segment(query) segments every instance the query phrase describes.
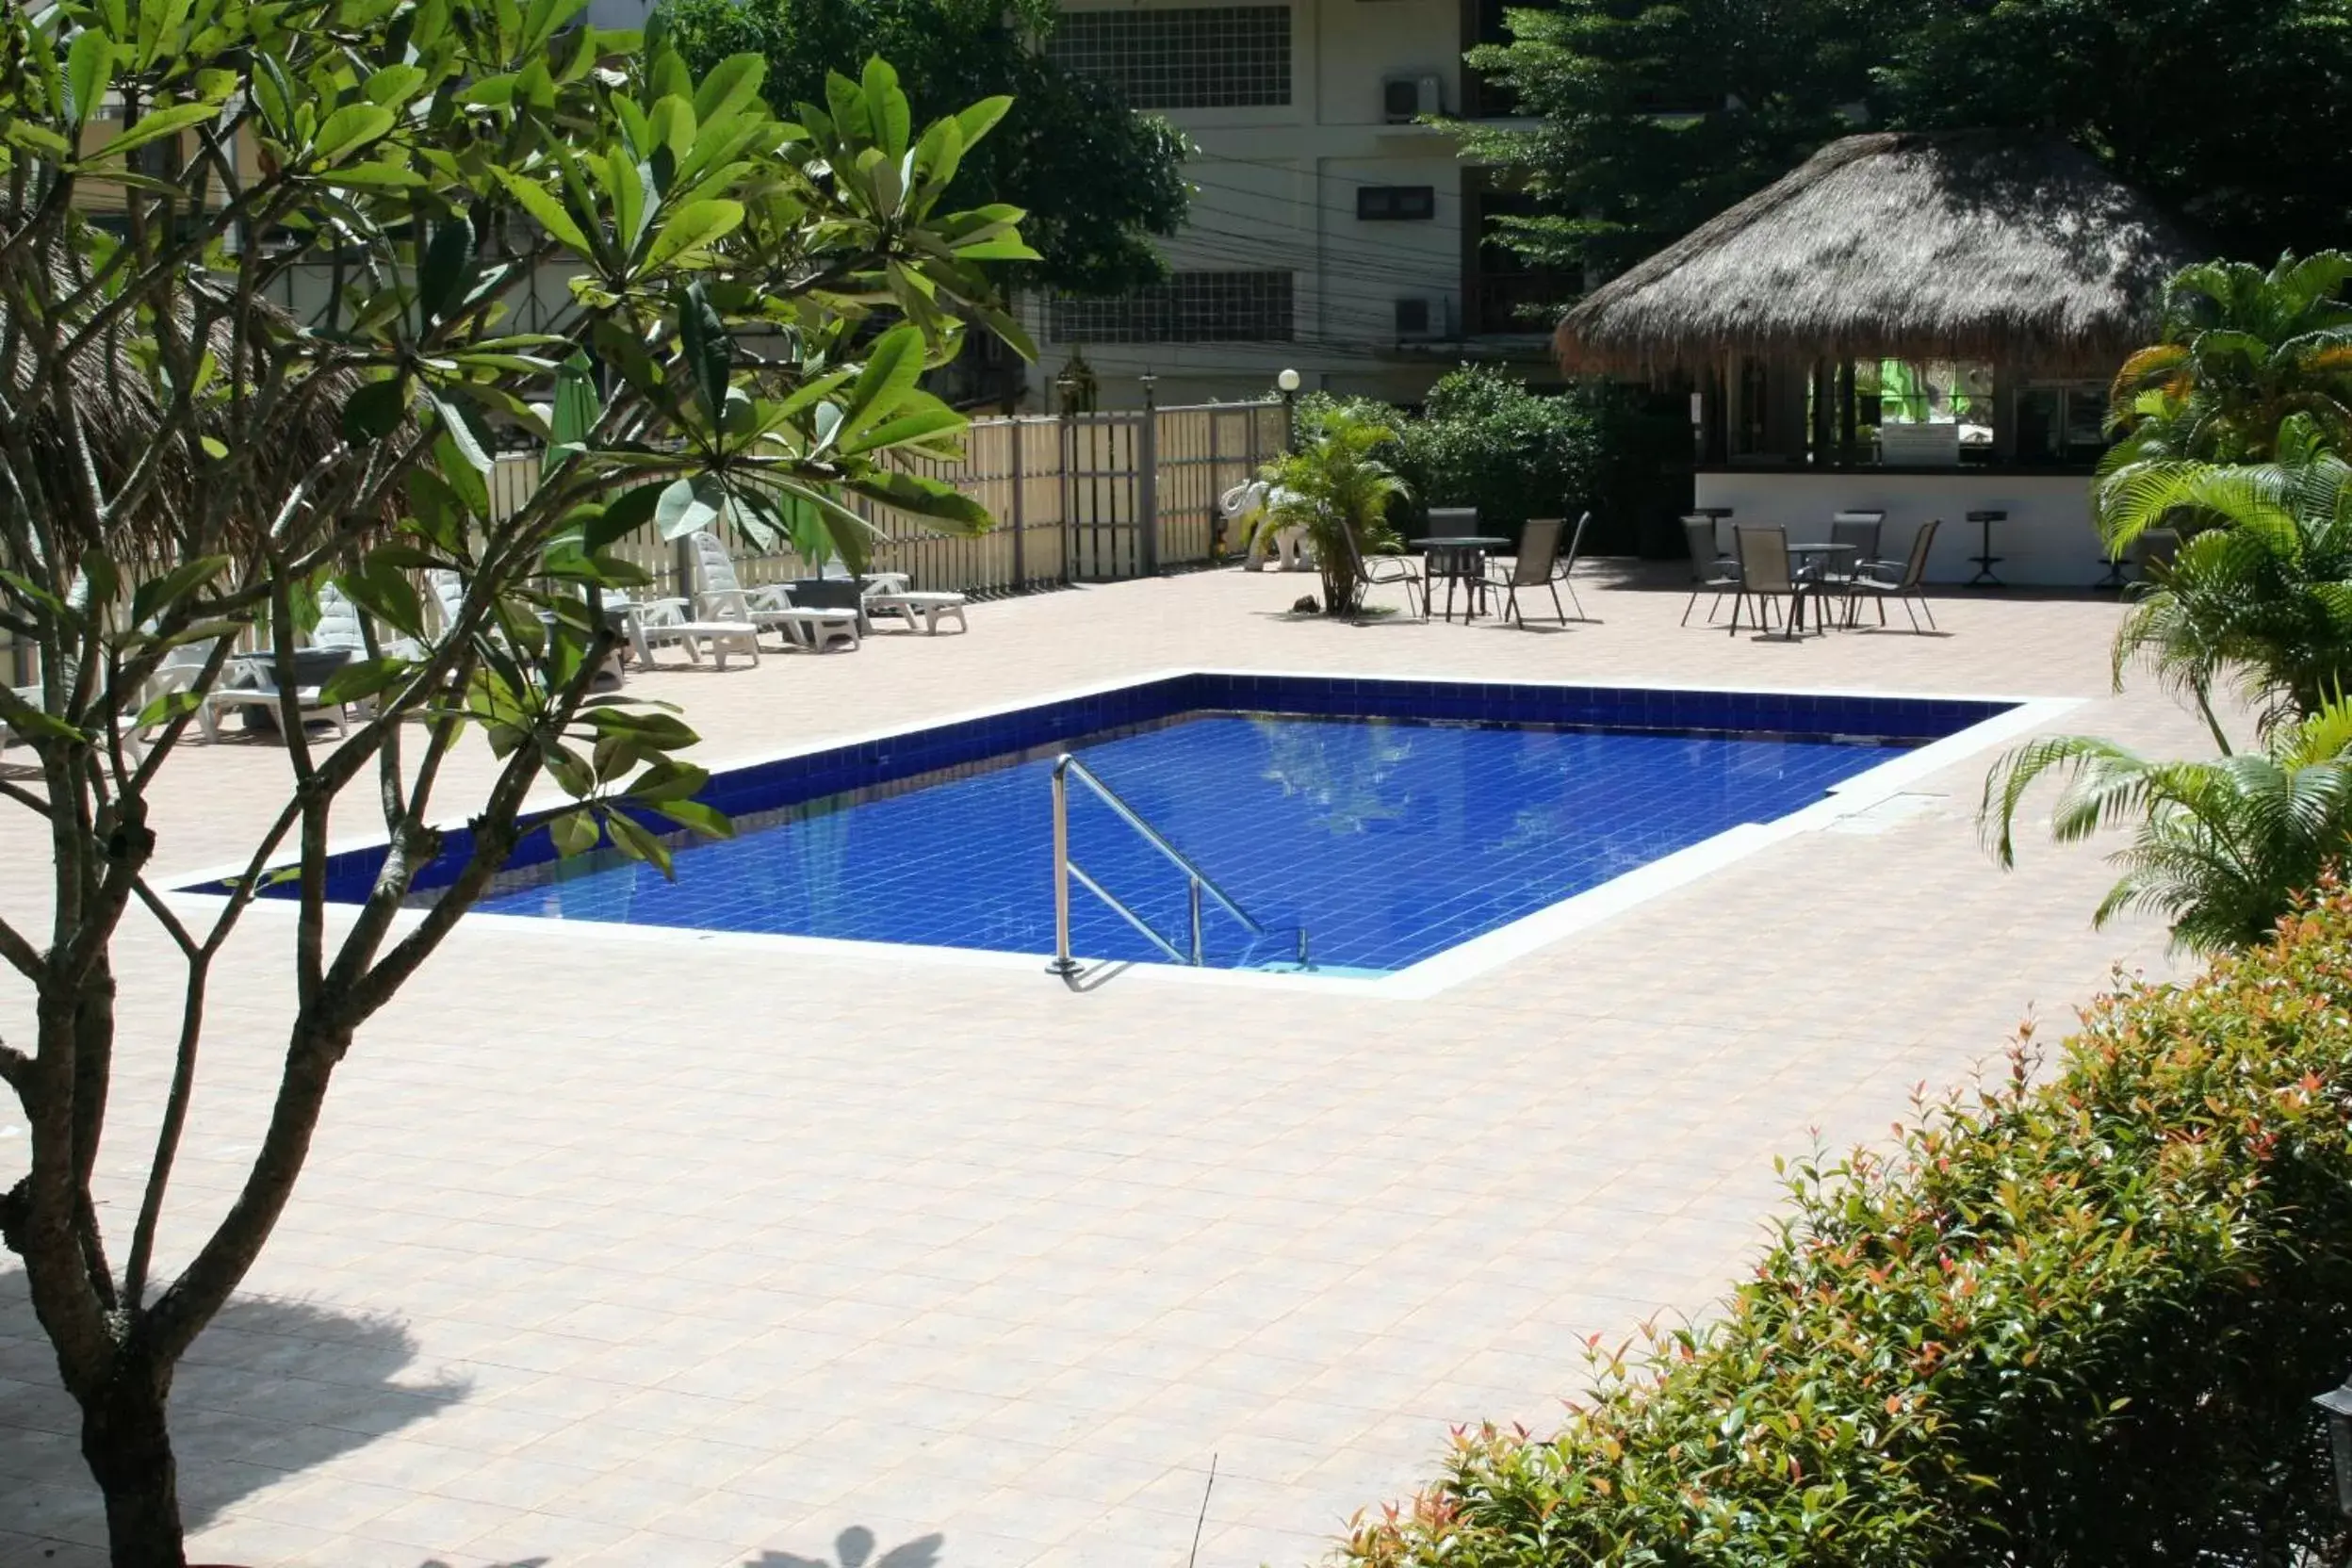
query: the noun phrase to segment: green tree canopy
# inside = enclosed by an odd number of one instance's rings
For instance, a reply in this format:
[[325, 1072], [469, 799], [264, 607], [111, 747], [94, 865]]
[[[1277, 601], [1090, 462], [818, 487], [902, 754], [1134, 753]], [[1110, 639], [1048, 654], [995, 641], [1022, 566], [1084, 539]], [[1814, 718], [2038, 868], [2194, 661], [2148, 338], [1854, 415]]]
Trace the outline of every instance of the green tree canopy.
[[1187, 210], [1183, 136], [1164, 119], [1130, 110], [1113, 88], [1060, 67], [1040, 49], [1057, 13], [1049, 0], [665, 0], [660, 11], [693, 67], [705, 71], [730, 55], [751, 53], [768, 62], [763, 91], [777, 112], [790, 116], [799, 101], [821, 102], [827, 70], [849, 70], [876, 53], [893, 62], [918, 118], [946, 113], [981, 98], [1010, 94], [1015, 105], [990, 139], [966, 157], [949, 199], [958, 206], [1003, 201], [1024, 209], [1023, 235], [1043, 258], [1014, 280], [1078, 293], [1119, 293], [1162, 278], [1167, 270], [1151, 239], [1173, 234]]
[[1522, 177], [1542, 201], [1544, 216], [1513, 222], [1511, 239], [1531, 260], [1619, 271], [1788, 171], [1825, 141], [1857, 128], [2008, 127], [2065, 134], [2156, 202], [2208, 228], [2229, 253], [2252, 261], [2352, 243], [2340, 149], [2352, 139], [2352, 0], [1917, 0], [1896, 7], [1854, 0], [1560, 0], [1556, 9], [1511, 11], [1514, 41], [1472, 52], [1471, 63], [1508, 87], [1539, 125], [1475, 129], [1474, 151]]

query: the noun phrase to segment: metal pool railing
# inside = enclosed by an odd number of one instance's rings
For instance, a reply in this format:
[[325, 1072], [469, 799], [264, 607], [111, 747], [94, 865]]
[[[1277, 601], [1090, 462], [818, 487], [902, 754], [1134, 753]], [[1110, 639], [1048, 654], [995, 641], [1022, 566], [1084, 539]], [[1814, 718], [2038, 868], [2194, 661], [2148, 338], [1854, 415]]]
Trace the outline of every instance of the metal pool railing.
[[[1269, 929], [1228, 896], [1198, 864], [1175, 847], [1072, 754], [1061, 754], [1052, 772], [1056, 955], [1050, 972], [1074, 982], [1081, 971], [1072, 955], [1069, 883], [1074, 878], [1125, 920], [1174, 963], [1198, 967], [1203, 966], [1203, 893], [1216, 902], [1258, 939], [1270, 936]], [[1069, 854], [1068, 779], [1072, 775], [1188, 878], [1188, 950], [1182, 950], [1075, 863]], [[1302, 926], [1297, 930], [1296, 960], [1303, 969], [1309, 961], [1308, 934]]]

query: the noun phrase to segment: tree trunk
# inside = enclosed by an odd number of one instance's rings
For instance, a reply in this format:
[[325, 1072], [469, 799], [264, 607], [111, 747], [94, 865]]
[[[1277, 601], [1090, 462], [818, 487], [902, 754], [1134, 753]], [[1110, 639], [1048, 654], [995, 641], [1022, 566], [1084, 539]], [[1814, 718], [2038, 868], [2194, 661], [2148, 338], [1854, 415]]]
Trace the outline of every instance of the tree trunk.
[[113, 1378], [83, 1401], [83, 1454], [106, 1499], [112, 1568], [187, 1568], [176, 1487], [176, 1465], [165, 1419], [170, 1375], [147, 1364], [144, 1358], [126, 1352]]

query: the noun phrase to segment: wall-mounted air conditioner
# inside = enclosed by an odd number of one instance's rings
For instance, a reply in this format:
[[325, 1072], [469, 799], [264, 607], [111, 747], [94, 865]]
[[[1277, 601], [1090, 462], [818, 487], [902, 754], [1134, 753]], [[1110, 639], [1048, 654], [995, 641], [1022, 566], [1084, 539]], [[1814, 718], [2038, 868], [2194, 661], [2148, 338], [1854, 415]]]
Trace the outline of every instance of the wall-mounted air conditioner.
[[1382, 78], [1382, 107], [1384, 120], [1390, 123], [1409, 123], [1424, 116], [1440, 114], [1444, 111], [1442, 77], [1433, 73], [1396, 74]]
[[1446, 340], [1453, 336], [1450, 298], [1444, 295], [1398, 297], [1395, 302], [1395, 331], [1396, 342], [1403, 343]]

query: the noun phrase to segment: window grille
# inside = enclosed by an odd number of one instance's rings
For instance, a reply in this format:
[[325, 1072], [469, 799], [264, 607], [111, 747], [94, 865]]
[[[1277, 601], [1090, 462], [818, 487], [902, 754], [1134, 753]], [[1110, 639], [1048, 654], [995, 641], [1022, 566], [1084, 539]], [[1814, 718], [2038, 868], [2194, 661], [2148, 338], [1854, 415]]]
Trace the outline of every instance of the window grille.
[[1049, 305], [1050, 335], [1054, 341], [1094, 344], [1138, 343], [1287, 341], [1293, 338], [1293, 274], [1288, 270], [1180, 271], [1165, 283], [1122, 296], [1100, 300], [1054, 295]]
[[1132, 106], [1150, 110], [1289, 105], [1291, 98], [1291, 11], [1289, 6], [1064, 11], [1049, 42], [1048, 54], [1065, 67], [1116, 85]]

